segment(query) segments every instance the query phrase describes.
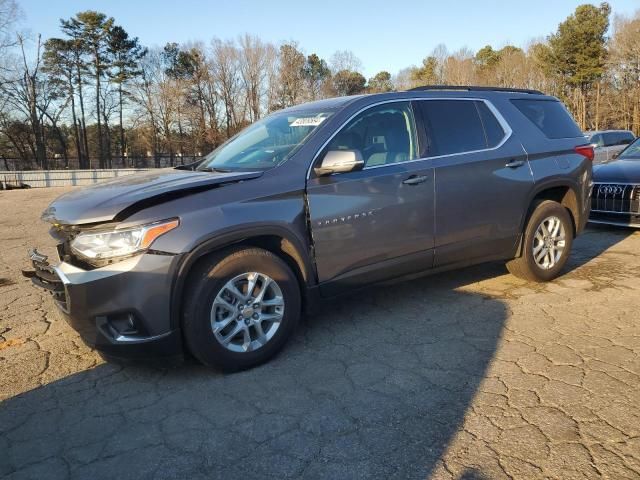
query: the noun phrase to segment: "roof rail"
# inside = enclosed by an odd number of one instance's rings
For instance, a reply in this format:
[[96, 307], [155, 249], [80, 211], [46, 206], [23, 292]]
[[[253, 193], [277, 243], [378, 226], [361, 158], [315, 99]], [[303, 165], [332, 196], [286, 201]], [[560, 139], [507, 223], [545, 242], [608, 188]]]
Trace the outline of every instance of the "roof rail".
[[500, 87], [478, 86], [443, 85], [429, 85], [425, 86], [421, 86], [409, 89], [406, 91], [416, 91], [439, 90], [453, 90], [476, 91], [487, 91], [510, 92], [518, 93], [537, 94], [543, 95], [543, 92], [537, 90], [527, 89], [512, 88]]

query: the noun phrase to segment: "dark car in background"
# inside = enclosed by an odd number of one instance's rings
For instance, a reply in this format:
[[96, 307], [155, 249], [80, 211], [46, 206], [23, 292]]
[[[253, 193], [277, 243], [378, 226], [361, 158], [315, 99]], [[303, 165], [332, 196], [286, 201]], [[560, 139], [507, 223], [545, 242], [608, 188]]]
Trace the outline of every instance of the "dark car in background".
[[57, 242], [60, 262], [55, 265], [35, 250], [30, 254], [35, 270], [28, 272], [35, 284], [48, 290], [83, 340], [109, 358], [142, 358], [191, 354], [205, 364], [235, 370], [264, 362], [278, 351], [292, 334], [303, 310], [328, 297], [358, 290], [362, 296], [371, 284], [421, 273], [442, 271], [488, 261], [506, 261], [510, 272], [533, 281], [548, 281], [559, 275], [568, 258], [574, 237], [582, 232], [589, 214], [593, 149], [559, 100], [536, 91], [464, 87], [424, 87], [410, 91], [338, 98], [305, 104], [278, 111], [253, 124], [208, 155], [193, 171], [163, 169], [123, 178], [64, 194], [43, 213]]
[[617, 159], [608, 164], [595, 166], [593, 174], [594, 180], [590, 221], [594, 223], [633, 227], [640, 228], [640, 139], [637, 139], [618, 155]]
[[607, 163], [615, 159], [617, 155], [636, 139], [632, 131], [624, 130], [600, 130], [602, 131], [587, 132], [586, 134], [594, 149], [594, 164]]

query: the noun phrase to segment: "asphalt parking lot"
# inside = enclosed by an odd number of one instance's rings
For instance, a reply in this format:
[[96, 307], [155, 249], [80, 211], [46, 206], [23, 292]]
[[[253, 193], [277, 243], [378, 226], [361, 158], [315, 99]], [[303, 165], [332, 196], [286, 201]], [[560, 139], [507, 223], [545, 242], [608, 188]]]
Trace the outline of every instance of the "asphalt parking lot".
[[19, 275], [27, 265], [26, 248], [37, 245], [52, 254], [54, 245], [38, 215], [63, 188], [0, 192], [0, 478], [146, 479], [395, 478], [399, 479], [606, 478], [640, 478], [640, 233], [625, 229], [591, 228], [574, 245], [574, 253], [563, 277], [547, 285], [530, 284], [510, 276], [501, 264], [491, 264], [378, 288], [327, 304], [321, 312], [306, 320], [284, 352], [268, 365], [228, 376], [193, 364], [170, 369], [104, 364], [58, 316], [51, 300]]

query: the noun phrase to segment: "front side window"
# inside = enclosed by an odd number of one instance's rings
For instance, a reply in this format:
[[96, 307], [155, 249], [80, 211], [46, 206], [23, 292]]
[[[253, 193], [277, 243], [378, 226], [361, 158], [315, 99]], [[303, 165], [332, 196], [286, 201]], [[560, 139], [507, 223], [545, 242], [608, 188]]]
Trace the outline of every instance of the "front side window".
[[[439, 156], [487, 149], [487, 139], [477, 106], [475, 101], [459, 100], [427, 100], [418, 102], [429, 138], [428, 156]], [[495, 130], [492, 135], [496, 134]]]
[[365, 167], [387, 165], [415, 159], [417, 150], [414, 119], [409, 102], [395, 102], [376, 106], [368, 109], [355, 117], [332, 139], [326, 148], [326, 151], [337, 150], [356, 150], [360, 152], [365, 162]]
[[200, 171], [214, 170], [221, 171], [254, 170], [266, 170], [279, 165], [286, 161], [297, 148], [302, 145], [317, 128], [332, 115], [332, 111], [299, 111], [290, 113], [277, 113], [269, 116], [251, 125], [245, 129], [205, 157], [198, 167]]

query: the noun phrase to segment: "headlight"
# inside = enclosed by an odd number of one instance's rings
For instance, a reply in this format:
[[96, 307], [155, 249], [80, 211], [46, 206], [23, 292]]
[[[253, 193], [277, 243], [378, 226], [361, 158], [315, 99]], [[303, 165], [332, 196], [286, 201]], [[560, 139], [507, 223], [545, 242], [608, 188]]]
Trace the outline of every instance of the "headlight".
[[74, 238], [70, 245], [73, 252], [89, 260], [104, 260], [127, 256], [146, 250], [157, 238], [175, 228], [179, 225], [179, 221], [175, 219], [129, 228], [115, 229], [110, 231], [90, 232], [81, 233]]

